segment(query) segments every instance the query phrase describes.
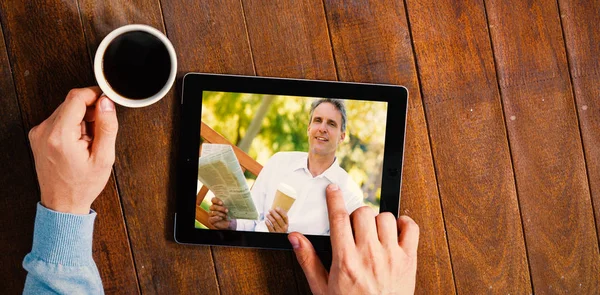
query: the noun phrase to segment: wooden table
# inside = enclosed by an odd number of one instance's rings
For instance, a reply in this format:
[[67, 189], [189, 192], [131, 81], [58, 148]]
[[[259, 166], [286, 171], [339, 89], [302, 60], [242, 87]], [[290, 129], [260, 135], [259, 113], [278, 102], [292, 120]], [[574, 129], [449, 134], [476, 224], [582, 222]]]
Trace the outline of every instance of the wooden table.
[[[130, 23], [147, 23], [166, 33], [177, 50], [180, 76], [189, 71], [400, 84], [408, 87], [410, 95], [401, 213], [411, 215], [421, 227], [417, 294], [530, 294], [600, 294], [600, 64], [600, 0], [458, 1], [409, 0], [349, 0], [263, 1], [257, 0], [137, 1], [51, 0], [23, 1], [0, 1], [1, 34], [0, 43], [0, 194], [1, 198], [0, 287], [4, 294], [19, 293], [26, 277], [20, 262], [31, 246], [35, 207], [40, 195], [26, 133], [52, 113], [71, 88], [95, 84], [91, 60], [100, 41], [112, 29]], [[94, 239], [94, 253], [107, 293], [186, 294], [282, 294], [309, 293], [309, 288], [292, 252], [180, 245], [173, 241], [174, 179], [181, 80], [161, 102], [142, 109], [118, 108], [120, 127], [114, 173], [93, 207], [99, 212]]]

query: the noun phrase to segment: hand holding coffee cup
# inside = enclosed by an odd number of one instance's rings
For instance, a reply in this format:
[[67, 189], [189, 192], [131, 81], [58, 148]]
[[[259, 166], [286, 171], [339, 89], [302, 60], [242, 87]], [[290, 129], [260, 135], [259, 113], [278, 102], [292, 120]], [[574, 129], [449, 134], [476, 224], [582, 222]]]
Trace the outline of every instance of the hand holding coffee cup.
[[269, 232], [286, 233], [288, 232], [289, 224], [289, 218], [288, 220], [287, 212], [282, 209], [277, 207], [276, 209], [270, 209], [268, 213], [265, 216], [265, 224]]
[[280, 183], [275, 193], [275, 197], [273, 203], [269, 212], [265, 217], [265, 223], [269, 231], [272, 232], [287, 233], [289, 226], [289, 221], [287, 213], [288, 213], [296, 199], [297, 194], [294, 188], [284, 183]]
[[96, 79], [102, 91], [114, 102], [127, 107], [143, 107], [157, 102], [168, 93], [176, 78], [177, 66], [176, 53], [171, 43], [164, 34], [155, 28], [145, 25], [134, 24], [121, 27], [116, 29], [107, 35], [100, 44], [97, 50], [94, 61], [94, 70]]

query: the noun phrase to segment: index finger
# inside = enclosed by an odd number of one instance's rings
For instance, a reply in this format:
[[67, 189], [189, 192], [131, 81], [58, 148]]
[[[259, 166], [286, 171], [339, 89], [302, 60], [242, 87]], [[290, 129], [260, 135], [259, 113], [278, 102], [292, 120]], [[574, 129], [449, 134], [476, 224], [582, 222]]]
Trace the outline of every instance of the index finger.
[[93, 105], [100, 96], [102, 92], [99, 87], [89, 87], [87, 88], [72, 89], [68, 94], [62, 104], [61, 110], [56, 119], [57, 124], [65, 126], [74, 125], [79, 125], [83, 120], [86, 113], [87, 107]]
[[330, 184], [326, 190], [326, 196], [328, 211], [330, 226], [330, 235], [332, 248], [334, 257], [338, 251], [349, 248], [354, 248], [356, 247], [353, 236], [349, 215], [346, 209], [342, 193], [337, 184]]

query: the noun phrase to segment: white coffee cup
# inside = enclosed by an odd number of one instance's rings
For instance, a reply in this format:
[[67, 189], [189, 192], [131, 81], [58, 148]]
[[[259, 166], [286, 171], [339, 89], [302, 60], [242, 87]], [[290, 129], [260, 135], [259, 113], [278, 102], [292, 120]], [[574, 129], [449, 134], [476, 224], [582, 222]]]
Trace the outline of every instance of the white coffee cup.
[[[162, 99], [169, 91], [175, 80], [177, 72], [177, 63], [176, 54], [172, 44], [166, 36], [160, 31], [148, 25], [133, 24], [120, 27], [114, 30], [105, 37], [100, 44], [96, 52], [94, 62], [94, 71], [97, 82], [102, 91], [113, 101], [123, 106], [136, 108], [150, 105]], [[113, 41], [117, 38], [125, 34], [129, 34], [136, 31], [147, 33], [155, 37], [164, 45], [169, 56], [170, 64], [170, 68], [165, 68], [165, 70], [160, 72], [162, 76], [166, 77], [168, 70], [168, 77], [165, 82], [164, 86], [158, 85], [150, 85], [158, 90], [142, 97], [132, 98], [118, 92], [110, 83], [107, 79], [104, 68], [105, 62], [105, 53]]]

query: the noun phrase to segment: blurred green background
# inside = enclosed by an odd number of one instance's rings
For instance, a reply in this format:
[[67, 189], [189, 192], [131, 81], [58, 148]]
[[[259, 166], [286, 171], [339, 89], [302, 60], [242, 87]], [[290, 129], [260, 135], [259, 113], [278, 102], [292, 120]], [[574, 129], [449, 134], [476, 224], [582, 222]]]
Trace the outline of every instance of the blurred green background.
[[[202, 121], [248, 154], [263, 166], [274, 153], [284, 151], [308, 151], [308, 140], [307, 131], [310, 113], [310, 104], [318, 98], [218, 92], [204, 91], [203, 95], [202, 108]], [[346, 138], [338, 147], [336, 154], [341, 167], [347, 171], [364, 192], [365, 204], [379, 211], [387, 104], [385, 102], [345, 100], [347, 116]], [[255, 177], [247, 172], [246, 176], [249, 186], [253, 184]], [[205, 202], [209, 201], [211, 197], [207, 196]]]

